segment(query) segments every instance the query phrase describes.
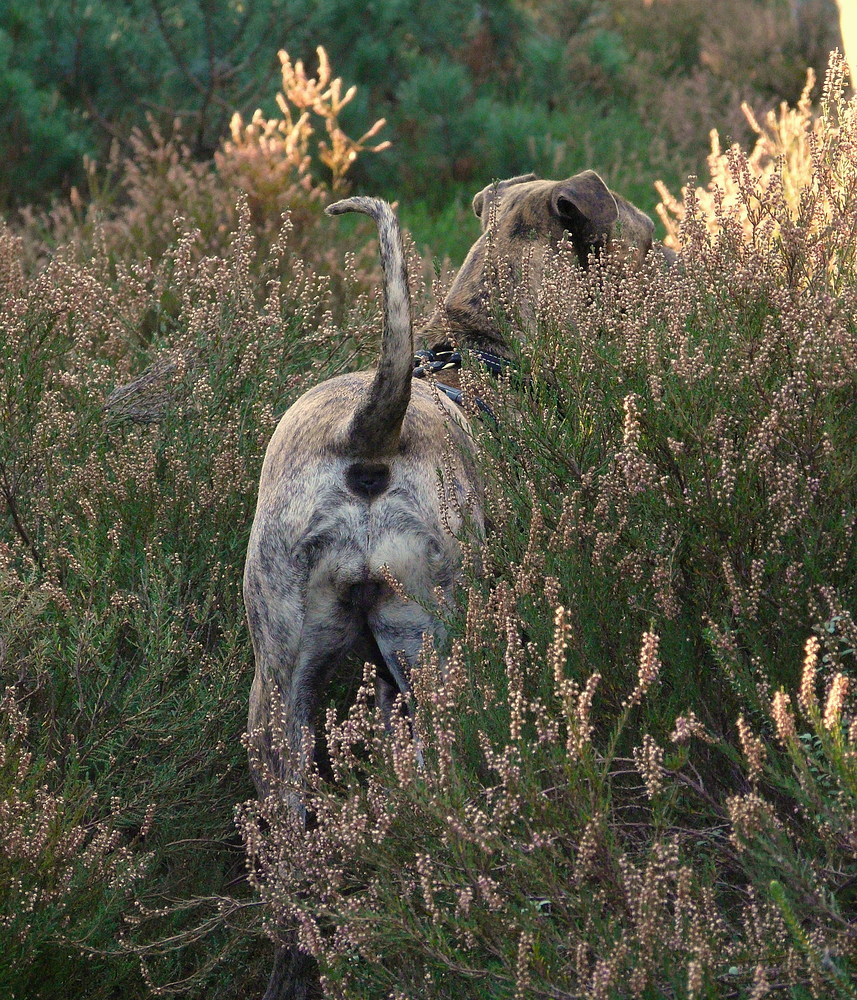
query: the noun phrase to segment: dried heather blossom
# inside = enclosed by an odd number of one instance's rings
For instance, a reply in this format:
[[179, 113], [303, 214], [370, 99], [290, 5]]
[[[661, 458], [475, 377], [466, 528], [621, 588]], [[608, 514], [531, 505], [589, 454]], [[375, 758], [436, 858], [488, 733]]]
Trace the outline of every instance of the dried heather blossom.
[[687, 973], [687, 990], [689, 1000], [695, 1000], [700, 996], [704, 982], [702, 965], [695, 957], [688, 962]]
[[426, 909], [430, 915], [433, 923], [441, 923], [441, 913], [435, 895], [437, 887], [433, 878], [433, 869], [430, 855], [418, 854], [415, 860], [424, 902]]
[[738, 850], [743, 850], [748, 842], [757, 834], [780, 826], [773, 807], [756, 793], [751, 793], [729, 797], [726, 802], [727, 810], [732, 827], [730, 839]]
[[640, 493], [651, 487], [654, 477], [654, 469], [651, 463], [641, 450], [642, 428], [638, 404], [639, 396], [633, 392], [625, 397], [623, 408], [624, 412], [623, 425], [623, 448], [616, 456], [618, 465], [624, 478], [627, 490], [632, 494]]
[[629, 946], [624, 939], [620, 939], [612, 948], [605, 957], [597, 959], [593, 968], [588, 992], [586, 996], [592, 1000], [608, 1000], [615, 995], [614, 987], [621, 981], [625, 968], [629, 950]]
[[574, 879], [577, 884], [581, 883], [588, 873], [596, 856], [602, 836], [602, 814], [596, 813], [587, 823], [578, 844], [577, 854], [574, 869]]
[[799, 704], [803, 711], [809, 715], [818, 708], [818, 704], [815, 690], [816, 672], [820, 642], [816, 636], [812, 636], [806, 640], [801, 684], [799, 689], [798, 700]]
[[684, 715], [676, 718], [673, 731], [670, 736], [671, 741], [679, 744], [687, 742], [693, 737], [697, 738], [707, 743], [713, 743], [714, 739], [709, 735], [701, 721], [697, 717], [695, 712], [691, 710]]
[[564, 674], [570, 631], [570, 626], [567, 620], [567, 614], [564, 607], [558, 606], [554, 616], [554, 636], [547, 654], [547, 662], [553, 675], [555, 688], [558, 691], [562, 689], [565, 678]]
[[638, 771], [644, 782], [649, 798], [653, 800], [663, 787], [663, 767], [664, 749], [658, 746], [650, 734], [646, 734], [643, 738], [642, 746], [633, 749], [633, 758]]
[[764, 745], [760, 738], [755, 736], [742, 715], [738, 717], [737, 726], [742, 749], [748, 764], [748, 776], [750, 781], [755, 784], [761, 776], [767, 755]]
[[544, 593], [546, 602], [549, 607], [553, 607], [557, 606], [561, 587], [559, 580], [555, 577], [549, 575], [544, 578], [543, 585]]
[[638, 682], [633, 692], [625, 702], [625, 707], [630, 707], [639, 703], [653, 684], [657, 681], [661, 667], [658, 652], [660, 639], [658, 635], [652, 632], [645, 632], [643, 637], [638, 669]]
[[519, 936], [515, 972], [515, 987], [514, 1000], [523, 1000], [527, 997], [531, 982], [530, 975], [530, 964], [535, 936], [529, 931], [523, 930]]
[[731, 602], [732, 612], [735, 617], [738, 618], [742, 615], [742, 608], [741, 593], [735, 573], [730, 559], [726, 556], [721, 563]]
[[624, 412], [623, 433], [623, 446], [628, 451], [635, 451], [639, 450], [642, 435], [638, 405], [639, 396], [633, 392], [625, 397], [623, 405]]
[[570, 758], [577, 759], [586, 744], [590, 741], [593, 727], [590, 721], [590, 713], [596, 687], [601, 679], [601, 675], [596, 673], [591, 675], [579, 696], [574, 714], [569, 719], [569, 730], [567, 744], [567, 751]]
[[826, 729], [832, 730], [838, 727], [849, 685], [849, 679], [843, 673], [837, 673], [834, 677], [827, 698], [823, 719], [823, 724]]
[[767, 976], [767, 972], [762, 964], [758, 964], [754, 972], [753, 985], [752, 989], [747, 1000], [761, 1000], [770, 994], [770, 984]]
[[791, 698], [780, 688], [775, 694], [772, 700], [771, 715], [775, 724], [778, 738], [783, 745], [787, 745], [797, 738], [795, 720], [791, 710]]

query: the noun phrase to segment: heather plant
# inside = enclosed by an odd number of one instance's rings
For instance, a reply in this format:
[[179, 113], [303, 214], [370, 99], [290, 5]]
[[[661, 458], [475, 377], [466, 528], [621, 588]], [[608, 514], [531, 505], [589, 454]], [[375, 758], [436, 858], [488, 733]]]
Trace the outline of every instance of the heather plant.
[[[418, 674], [415, 732], [425, 760], [418, 766], [413, 733], [404, 722], [387, 734], [371, 700], [371, 671], [345, 719], [327, 715], [336, 789], [314, 775], [307, 797], [318, 823], [309, 833], [294, 826], [272, 798], [241, 816], [254, 864], [253, 877], [278, 926], [297, 926], [300, 943], [321, 961], [328, 996], [605, 997], [763, 995], [775, 984], [797, 996], [850, 997], [853, 971], [853, 744], [841, 739], [837, 763], [801, 748], [793, 730], [786, 737], [803, 774], [815, 770], [826, 790], [810, 780], [799, 792], [783, 754], [776, 760], [739, 717], [737, 727], [746, 756], [745, 790], [717, 802], [696, 763], [706, 756], [691, 749], [715, 747], [727, 762], [735, 756], [728, 742], [715, 739], [692, 711], [676, 717], [673, 732], [659, 740], [645, 732], [626, 758], [615, 750], [641, 706], [668, 680], [656, 633], [642, 634], [634, 686], [625, 696], [614, 725], [605, 731], [597, 724], [600, 673], [576, 680], [565, 670], [575, 631], [566, 608], [556, 607], [551, 641], [535, 655], [519, 638], [527, 623], [515, 611], [511, 588], [498, 587], [489, 603], [467, 617], [487, 627], [455, 644], [444, 667], [430, 649]], [[466, 648], [475, 640], [495, 648], [505, 661], [504, 682]], [[774, 800], [789, 786], [787, 809], [760, 795], [764, 766]], [[259, 817], [272, 825], [268, 837], [260, 834]], [[801, 820], [790, 818], [793, 803], [801, 802]]]
[[[0, 835], [4, 844], [0, 872], [0, 917], [5, 951], [0, 980], [5, 997], [32, 996], [34, 954], [55, 952], [72, 927], [76, 933], [93, 933], [106, 908], [104, 899], [120, 900], [146, 872], [150, 859], [146, 851], [135, 849], [148, 832], [145, 816], [136, 837], [128, 837], [123, 830], [123, 813], [115, 801], [96, 820], [92, 814], [92, 791], [72, 733], [53, 754], [44, 738], [30, 739], [31, 721], [18, 704], [14, 687], [8, 687], [0, 704]], [[9, 587], [3, 586], [4, 613], [20, 621], [34, 612], [21, 600], [9, 601]]]
[[[206, 254], [198, 230], [184, 229], [158, 261], [119, 261], [96, 236], [90, 258], [82, 261], [73, 245], [33, 274], [24, 264], [24, 241], [4, 226], [0, 235], [0, 352], [2, 544], [0, 548], [0, 675], [6, 694], [1, 818], [5, 840], [2, 918], [14, 941], [14, 973], [3, 958], [3, 980], [18, 997], [55, 996], [68, 989], [83, 995], [144, 995], [135, 949], [155, 922], [161, 935], [174, 938], [196, 928], [196, 916], [171, 901], [195, 897], [214, 910], [226, 885], [242, 881], [243, 864], [232, 821], [233, 805], [251, 794], [242, 742], [252, 661], [243, 622], [240, 576], [262, 454], [279, 412], [308, 385], [358, 360], [365, 342], [340, 333], [332, 318], [330, 281], [289, 257], [287, 223], [262, 260], [245, 200], [222, 256]], [[171, 951], [160, 967], [161, 985], [197, 971], [199, 988], [244, 990], [254, 971], [247, 935], [227, 935], [221, 919], [201, 944], [193, 934], [180, 956]], [[178, 391], [159, 425], [127, 422], [103, 410], [109, 393], [147, 360], [172, 364]], [[353, 268], [347, 294], [356, 313], [368, 310]], [[225, 973], [215, 966], [238, 948], [242, 957]], [[353, 327], [371, 338], [372, 326], [354, 319]], [[92, 975], [104, 985], [84, 986]]]
[[334, 781], [313, 774], [305, 793], [314, 825], [299, 827], [278, 796], [245, 807], [239, 819], [271, 937], [293, 927], [303, 948], [317, 957], [331, 997], [709, 997], [732, 996], [853, 997], [857, 938], [854, 755], [854, 431], [855, 273], [848, 239], [857, 220], [850, 149], [853, 109], [833, 66], [815, 139], [802, 220], [826, 217], [825, 227], [786, 233], [783, 186], [742, 187], [758, 220], [749, 235], [716, 199], [717, 227], [690, 198], [679, 266], [668, 271], [655, 259], [632, 273], [618, 254], [580, 271], [572, 248], [559, 248], [535, 302], [523, 308], [516, 290], [499, 286], [493, 304], [512, 334], [535, 312], [541, 331], [520, 350], [514, 375], [498, 383], [471, 369], [463, 384], [488, 402], [497, 420], [480, 423], [493, 530], [449, 620], [449, 647], [426, 650], [415, 679], [413, 732], [404, 715], [388, 734], [373, 700], [370, 667], [351, 708], [327, 711], [325, 731]]
[[681, 245], [680, 225], [694, 213], [712, 234], [732, 229], [748, 244], [768, 246], [775, 243], [787, 281], [795, 286], [816, 282], [836, 293], [841, 285], [840, 275], [850, 273], [854, 250], [854, 235], [850, 227], [850, 206], [854, 199], [857, 180], [853, 167], [857, 137], [854, 102], [845, 99], [848, 80], [846, 64], [837, 52], [832, 55], [817, 112], [812, 106], [811, 95], [816, 80], [810, 69], [801, 99], [794, 109], [782, 104], [777, 112], [769, 111], [761, 125], [746, 104], [741, 107], [758, 138], [749, 155], [735, 143], [724, 153], [716, 129], [711, 132], [711, 153], [707, 161], [711, 178], [705, 188], [685, 186], [681, 202], [670, 195], [664, 184], [657, 184], [663, 200], [658, 212], [668, 232], [667, 243], [677, 248]]
[[713, 124], [739, 142], [752, 134], [738, 108], [742, 100], [760, 111], [798, 98], [807, 65], [822, 71], [831, 49], [841, 45], [834, 0], [803, 0], [799, 4], [775, 0], [723, 0], [713, 8], [695, 0], [579, 0], [568, 17], [568, 4], [533, 4], [535, 16], [546, 23], [551, 33], [565, 39], [566, 66], [576, 80], [603, 94], [629, 103], [639, 113], [650, 130], [667, 141], [675, 158], [692, 165]]
[[385, 123], [378, 119], [359, 140], [350, 138], [341, 127], [340, 115], [356, 94], [355, 86], [343, 91], [342, 78], [334, 78], [325, 50], [319, 46], [317, 76], [308, 75], [300, 59], [293, 63], [287, 52], [280, 51], [281, 89], [275, 97], [281, 116], [266, 118], [258, 109], [247, 123], [237, 111], [232, 115], [229, 136], [222, 140], [211, 161], [195, 156], [178, 118], [167, 131], [150, 116], [147, 129], [134, 128], [126, 155], [115, 144], [105, 165], [86, 159], [87, 189], [85, 195], [73, 187], [69, 198], [42, 212], [24, 211], [28, 237], [41, 230], [42, 240], [30, 253], [42, 259], [52, 246], [77, 243], [85, 255], [96, 237], [114, 257], [122, 260], [156, 258], [175, 242], [177, 217], [200, 234], [193, 244], [195, 253], [224, 254], [238, 221], [236, 211], [239, 193], [247, 197], [261, 258], [280, 232], [284, 215], [288, 214], [290, 227], [289, 250], [306, 265], [341, 274], [344, 255], [341, 244], [337, 254], [317, 238], [317, 226], [325, 199], [346, 187], [346, 176], [360, 154], [382, 152], [390, 142], [368, 145]]
[[[237, 111], [230, 123], [231, 139], [225, 141], [215, 160], [220, 174], [237, 188], [248, 193], [253, 213], [269, 221], [278, 218], [286, 210], [294, 213], [299, 188], [309, 200], [320, 200], [328, 189], [336, 195], [346, 187], [346, 174], [363, 151], [378, 153], [390, 147], [389, 141], [366, 146], [386, 124], [381, 118], [357, 141], [346, 135], [339, 122], [342, 111], [355, 97], [358, 88], [351, 86], [343, 95], [341, 78], [332, 79], [332, 71], [325, 49], [319, 45], [317, 52], [319, 66], [316, 78], [308, 77], [302, 61], [292, 62], [287, 52], [279, 51], [283, 88], [276, 98], [282, 118], [266, 119], [258, 109], [246, 125]], [[320, 183], [312, 176], [319, 171], [314, 159], [330, 172], [329, 183]], [[319, 138], [312, 117], [323, 121], [327, 139]]]

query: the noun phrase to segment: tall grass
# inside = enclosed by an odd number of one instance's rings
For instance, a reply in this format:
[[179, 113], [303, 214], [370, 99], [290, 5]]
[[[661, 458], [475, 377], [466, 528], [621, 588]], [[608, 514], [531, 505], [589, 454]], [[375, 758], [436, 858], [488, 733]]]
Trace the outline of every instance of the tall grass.
[[[309, 203], [303, 228], [277, 224], [244, 199], [210, 231], [189, 211], [172, 236], [175, 188], [159, 213], [140, 182], [102, 226], [88, 212], [0, 233], [0, 494], [4, 506], [0, 550], [0, 779], [0, 918], [4, 943], [0, 987], [17, 998], [138, 996], [185, 988], [195, 996], [246, 996], [262, 988], [270, 936], [297, 921], [304, 946], [318, 957], [330, 996], [365, 997], [853, 997], [857, 865], [854, 684], [855, 312], [853, 161], [855, 114], [833, 69], [795, 209], [775, 168], [762, 189], [747, 182], [746, 158], [732, 154], [733, 180], [746, 210], [777, 221], [747, 230], [716, 194], [709, 215], [688, 187], [681, 226], [682, 266], [628, 274], [618, 262], [579, 272], [560, 251], [537, 304], [542, 330], [517, 359], [534, 384], [524, 393], [470, 370], [464, 378], [491, 403], [499, 423], [476, 422], [493, 526], [478, 575], [468, 570], [450, 624], [451, 648], [427, 651], [415, 681], [425, 769], [417, 769], [409, 732], [383, 733], [361, 665], [354, 664], [355, 698], [331, 707], [326, 724], [335, 781], [311, 783], [315, 830], [296, 830], [275, 802], [254, 805], [241, 741], [253, 664], [240, 601], [240, 578], [262, 453], [279, 414], [305, 388], [338, 371], [370, 364], [379, 320], [358, 232], [344, 243]], [[206, 173], [184, 189], [190, 205], [214, 183]], [[180, 151], [172, 150], [163, 177], [187, 177]], [[113, 391], [153, 364], [131, 394]], [[341, 250], [342, 265], [325, 278], [324, 263]], [[512, 335], [516, 309], [497, 299]]]
[[[465, 583], [444, 658], [429, 647], [415, 679], [417, 736], [427, 763], [420, 770], [407, 726], [386, 737], [368, 682], [345, 717], [329, 712], [326, 731], [336, 782], [314, 781], [309, 800], [319, 825], [305, 834], [274, 801], [247, 807], [242, 821], [256, 885], [280, 926], [297, 926], [302, 945], [320, 960], [330, 997], [762, 997], [775, 990], [796, 997], [852, 997], [855, 971], [855, 847], [854, 598], [855, 454], [854, 273], [847, 247], [857, 207], [846, 195], [855, 174], [836, 165], [853, 138], [853, 114], [834, 64], [815, 132], [817, 154], [801, 178], [800, 217], [829, 219], [825, 237], [795, 236], [818, 254], [797, 271], [785, 222], [795, 219], [782, 182], [751, 191], [740, 154], [732, 158], [736, 187], [781, 225], [755, 228], [747, 241], [725, 209], [710, 227], [690, 197], [681, 228], [683, 263], [667, 273], [654, 262], [633, 275], [615, 261], [579, 272], [571, 249], [560, 253], [540, 292], [541, 335], [523, 349], [518, 365], [533, 372], [537, 386], [527, 395], [471, 375], [500, 421], [481, 425], [494, 533], [486, 545], [484, 574]], [[499, 294], [495, 306], [515, 332], [516, 308]]]

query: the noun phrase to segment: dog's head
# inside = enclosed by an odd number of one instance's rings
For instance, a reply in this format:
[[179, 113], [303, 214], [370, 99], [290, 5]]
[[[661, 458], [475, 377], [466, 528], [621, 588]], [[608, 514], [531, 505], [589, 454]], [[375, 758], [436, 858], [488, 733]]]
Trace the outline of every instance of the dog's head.
[[591, 254], [614, 248], [621, 241], [638, 264], [653, 245], [654, 224], [649, 217], [622, 197], [610, 191], [596, 171], [588, 170], [562, 181], [539, 180], [532, 173], [487, 186], [473, 198], [473, 210], [481, 222], [483, 236], [471, 250], [471, 255], [476, 251], [490, 225], [495, 225], [498, 245], [510, 256], [519, 256], [527, 241], [540, 240], [555, 246], [567, 232], [575, 248], [581, 265], [586, 267]]
[[596, 172], [588, 170], [561, 181], [538, 180], [533, 173], [488, 185], [473, 198], [473, 210], [481, 221], [482, 233], [468, 254], [442, 306], [432, 317], [424, 331], [430, 340], [442, 329], [448, 330], [459, 344], [505, 353], [503, 338], [489, 304], [492, 281], [509, 282], [514, 290], [526, 279], [533, 300], [542, 277], [545, 258], [565, 240], [570, 240], [580, 266], [586, 269], [593, 254], [624, 254], [631, 266], [638, 266], [653, 246], [654, 224], [650, 218], [625, 199], [610, 190]]

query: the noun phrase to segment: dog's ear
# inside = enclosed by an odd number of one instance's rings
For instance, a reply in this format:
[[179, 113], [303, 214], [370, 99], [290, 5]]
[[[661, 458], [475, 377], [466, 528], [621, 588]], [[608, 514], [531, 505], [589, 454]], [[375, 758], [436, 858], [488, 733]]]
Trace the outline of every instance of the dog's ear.
[[474, 196], [472, 203], [474, 214], [479, 218], [481, 218], [486, 198], [486, 196], [491, 195], [492, 189], [496, 190], [496, 185], [488, 185], [481, 191]]
[[487, 186], [474, 197], [472, 203], [474, 214], [481, 219], [485, 210], [499, 193], [508, 187], [517, 184], [536, 180], [536, 173], [528, 173], [491, 184]]
[[616, 199], [598, 174], [590, 169], [564, 181], [558, 182], [551, 195], [551, 209], [571, 236], [576, 247], [595, 247], [603, 245], [619, 215]]

